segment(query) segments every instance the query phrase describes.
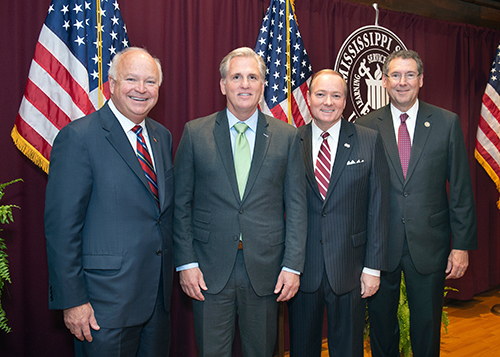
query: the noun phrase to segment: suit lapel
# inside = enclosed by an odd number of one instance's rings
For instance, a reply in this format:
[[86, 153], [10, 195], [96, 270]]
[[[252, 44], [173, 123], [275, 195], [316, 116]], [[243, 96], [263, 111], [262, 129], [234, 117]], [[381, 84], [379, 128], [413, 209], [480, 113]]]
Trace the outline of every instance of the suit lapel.
[[321, 197], [315, 175], [314, 170], [315, 169], [313, 160], [312, 151], [312, 126], [310, 122], [303, 129], [299, 130], [300, 138], [302, 142], [303, 150], [303, 159], [305, 167], [306, 177], [310, 185], [317, 196], [321, 199]]
[[432, 127], [431, 112], [426, 104], [421, 101], [419, 103], [419, 108], [416, 121], [414, 134], [409, 164], [407, 174], [406, 180], [408, 181], [411, 177], [420, 158], [431, 130]]
[[[122, 127], [107, 104], [100, 110], [100, 116], [103, 130], [107, 132], [106, 138], [144, 185], [151, 195], [153, 195], [143, 170], [135, 153]], [[158, 161], [155, 158], [155, 163]], [[149, 132], [149, 126], [148, 128], [148, 134]]]
[[215, 142], [225, 170], [229, 179], [232, 191], [238, 201], [240, 200], [238, 187], [234, 165], [234, 160], [232, 150], [228, 121], [226, 112], [227, 108], [218, 113], [215, 121], [213, 133]]
[[331, 172], [330, 180], [326, 197], [325, 202], [328, 200], [342, 173], [346, 167], [348, 159], [352, 150], [351, 148], [354, 147], [353, 136], [354, 133], [353, 128], [353, 124], [349, 123], [343, 119], [341, 119], [341, 125], [335, 159]]
[[266, 156], [270, 141], [273, 133], [268, 130], [268, 123], [266, 118], [264, 114], [259, 111], [257, 129], [255, 140], [255, 145], [249, 174], [246, 186], [244, 195], [242, 201], [247, 197], [257, 177]]
[[390, 105], [387, 105], [380, 115], [378, 125], [378, 130], [382, 138], [387, 154], [389, 163], [392, 167], [401, 183], [403, 185], [405, 181], [403, 174], [396, 138], [394, 130], [394, 125], [390, 108]]

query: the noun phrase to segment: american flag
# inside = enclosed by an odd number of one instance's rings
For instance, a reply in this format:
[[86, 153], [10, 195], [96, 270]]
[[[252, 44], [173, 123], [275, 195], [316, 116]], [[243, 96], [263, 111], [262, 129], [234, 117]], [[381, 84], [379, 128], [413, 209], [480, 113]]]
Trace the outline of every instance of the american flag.
[[[306, 95], [312, 74], [312, 68], [299, 31], [290, 0], [272, 0], [263, 19], [254, 51], [264, 59], [267, 66], [264, 95], [259, 104], [262, 112], [298, 127], [311, 121], [310, 110], [306, 100]], [[289, 39], [289, 45], [286, 44]]]
[[[105, 100], [109, 98], [108, 70], [111, 59], [116, 53], [130, 45], [117, 0], [53, 0], [48, 10], [47, 16], [40, 33], [31, 65], [25, 91], [11, 135], [17, 147], [29, 158], [48, 173], [50, 154], [53, 142], [60, 129], [73, 120], [84, 116], [100, 108]], [[100, 94], [99, 81], [103, 83]]]
[[[500, 193], [500, 43], [497, 49], [495, 58], [493, 62], [485, 92], [482, 101], [481, 114], [478, 127], [476, 141], [475, 157], [487, 172], [491, 178], [495, 183], [498, 190]], [[500, 210], [500, 198], [497, 205]]]

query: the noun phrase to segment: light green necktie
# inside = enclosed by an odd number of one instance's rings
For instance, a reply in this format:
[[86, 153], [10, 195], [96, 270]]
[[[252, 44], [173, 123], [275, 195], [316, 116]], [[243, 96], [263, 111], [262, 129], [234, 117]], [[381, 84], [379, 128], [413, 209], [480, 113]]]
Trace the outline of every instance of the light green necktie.
[[234, 158], [234, 163], [238, 185], [240, 196], [241, 199], [243, 197], [250, 169], [251, 162], [250, 147], [247, 139], [244, 132], [248, 129], [248, 125], [244, 123], [235, 123], [234, 127], [238, 133], [235, 141]]

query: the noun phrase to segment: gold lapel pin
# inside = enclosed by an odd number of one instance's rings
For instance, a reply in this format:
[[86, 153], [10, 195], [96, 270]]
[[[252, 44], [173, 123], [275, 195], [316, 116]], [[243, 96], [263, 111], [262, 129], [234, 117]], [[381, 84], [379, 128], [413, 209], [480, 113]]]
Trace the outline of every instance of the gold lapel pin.
[[157, 142], [156, 138], [153, 138], [153, 139], [155, 142], [156, 144]]
[[427, 120], [424, 124], [424, 126], [428, 128], [429, 126], [430, 128], [430, 124]]

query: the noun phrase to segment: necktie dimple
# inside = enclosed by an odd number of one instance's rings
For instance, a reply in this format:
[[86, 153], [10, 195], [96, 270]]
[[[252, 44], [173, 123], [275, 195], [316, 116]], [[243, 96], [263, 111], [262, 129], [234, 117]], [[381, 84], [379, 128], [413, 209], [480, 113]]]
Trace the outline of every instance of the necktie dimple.
[[237, 134], [235, 142], [234, 157], [234, 163], [238, 185], [240, 196], [241, 199], [243, 197], [247, 181], [251, 163], [250, 148], [248, 141], [244, 132], [248, 129], [248, 125], [244, 123], [235, 123], [234, 127], [238, 134]]
[[406, 122], [408, 118], [408, 114], [402, 113], [400, 116], [401, 123], [398, 132], [398, 149], [402, 168], [403, 172], [404, 178], [406, 178], [406, 176], [410, 159], [411, 151], [411, 141], [407, 127]]
[[327, 139], [329, 133], [324, 131], [321, 135], [323, 139], [318, 155], [317, 161], [316, 163], [315, 174], [321, 196], [324, 201], [327, 193], [330, 178], [331, 168], [331, 155], [330, 150]]
[[157, 181], [156, 175], [152, 163], [151, 157], [147, 148], [142, 132], [143, 128], [139, 125], [137, 125], [132, 128], [132, 131], [136, 134], [137, 138], [137, 156], [144, 172], [154, 197], [159, 207], [159, 201]]

